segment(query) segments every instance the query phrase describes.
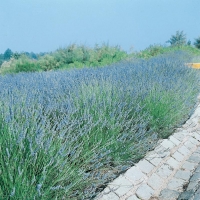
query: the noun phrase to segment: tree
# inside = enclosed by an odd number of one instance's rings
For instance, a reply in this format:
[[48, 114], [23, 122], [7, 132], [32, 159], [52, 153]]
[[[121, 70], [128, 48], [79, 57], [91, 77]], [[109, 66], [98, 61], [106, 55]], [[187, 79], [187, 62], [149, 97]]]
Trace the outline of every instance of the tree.
[[16, 52], [12, 54], [12, 57], [17, 60], [19, 59], [21, 55], [19, 54], [21, 53]]
[[200, 35], [197, 39], [196, 37], [194, 44], [196, 48], [200, 49]]
[[169, 40], [166, 42], [171, 44], [171, 46], [182, 46], [187, 44], [186, 35], [182, 32], [184, 31], [176, 31], [176, 34], [171, 36], [170, 40]]
[[9, 48], [4, 52], [4, 60], [8, 60], [12, 57], [13, 53]]
[[190, 46], [191, 46], [191, 42], [192, 41], [188, 40], [187, 45]]

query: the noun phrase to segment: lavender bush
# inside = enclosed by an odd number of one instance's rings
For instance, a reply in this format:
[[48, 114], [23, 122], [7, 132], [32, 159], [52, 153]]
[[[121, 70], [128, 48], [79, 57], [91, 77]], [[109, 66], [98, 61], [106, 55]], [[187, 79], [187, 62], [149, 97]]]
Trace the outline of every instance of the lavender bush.
[[108, 67], [93, 69], [84, 69], [67, 72], [63, 71], [40, 73], [22, 73], [15, 75], [8, 75], [0, 77], [0, 135], [0, 199], [36, 199], [40, 200], [55, 199], [92, 199], [112, 180], [127, 169], [144, 156], [146, 152], [154, 148], [158, 139], [167, 137], [190, 116], [196, 104], [196, 98], [199, 92], [199, 71], [186, 67], [183, 60], [187, 56], [180, 54], [174, 55], [160, 56], [146, 61], [140, 60], [128, 61]]

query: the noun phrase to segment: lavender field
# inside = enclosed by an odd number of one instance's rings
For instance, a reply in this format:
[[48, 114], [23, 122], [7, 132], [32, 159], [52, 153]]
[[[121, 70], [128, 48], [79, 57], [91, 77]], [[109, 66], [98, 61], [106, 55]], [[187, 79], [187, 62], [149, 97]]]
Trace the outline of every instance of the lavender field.
[[199, 71], [188, 67], [184, 65], [191, 60], [187, 53], [179, 52], [159, 56], [147, 60], [135, 59], [118, 63], [111, 66], [93, 69], [94, 68], [66, 71], [56, 71], [29, 73], [21, 73], [14, 75], [0, 76], [0, 135], [0, 199], [33, 199], [38, 200], [59, 199], [92, 199], [112, 180], [122, 173], [145, 155], [147, 151], [154, 148], [159, 138], [167, 138], [176, 128], [181, 126], [190, 116], [195, 108], [199, 91]]

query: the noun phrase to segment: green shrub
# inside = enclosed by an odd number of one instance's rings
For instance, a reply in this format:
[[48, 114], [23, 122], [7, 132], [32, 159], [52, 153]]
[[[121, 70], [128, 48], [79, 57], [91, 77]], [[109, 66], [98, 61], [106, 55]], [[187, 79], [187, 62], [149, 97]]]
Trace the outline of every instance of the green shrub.
[[8, 62], [4, 62], [0, 70], [0, 74], [14, 73], [25, 72], [32, 72], [41, 71], [41, 69], [39, 63], [37, 61], [27, 58], [27, 56], [23, 55], [24, 56], [20, 56], [18, 59], [12, 58]]
[[129, 55], [128, 58], [137, 58], [148, 59], [156, 56], [162, 54], [174, 52], [179, 51], [184, 51], [188, 53], [193, 57], [193, 61], [198, 61], [200, 56], [200, 50], [190, 45], [174, 46], [155, 45], [150, 45], [149, 47], [139, 52], [135, 52]]
[[24, 72], [34, 72], [42, 70], [40, 69], [40, 65], [37, 63], [35, 62], [26, 61], [22, 62], [17, 62], [15, 68], [15, 73]]
[[60, 63], [54, 58], [55, 57], [49, 54], [42, 56], [38, 61], [38, 62], [40, 66], [43, 71], [47, 71], [59, 68], [60, 67]]

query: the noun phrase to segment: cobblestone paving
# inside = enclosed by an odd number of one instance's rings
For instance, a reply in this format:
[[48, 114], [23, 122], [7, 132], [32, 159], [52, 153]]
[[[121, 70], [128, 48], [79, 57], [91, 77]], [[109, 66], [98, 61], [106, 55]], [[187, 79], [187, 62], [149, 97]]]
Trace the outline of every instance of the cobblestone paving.
[[171, 136], [167, 139], [161, 140], [155, 149], [147, 154], [146, 157], [134, 166], [127, 170], [125, 174], [121, 175], [107, 186], [101, 194], [95, 200], [178, 200], [200, 200], [200, 105], [199, 105], [189, 120]]
[[198, 166], [195, 171], [193, 175], [191, 177], [189, 181], [189, 183], [185, 189], [180, 195], [179, 193], [178, 200], [199, 200], [200, 198], [200, 165], [198, 161]]

